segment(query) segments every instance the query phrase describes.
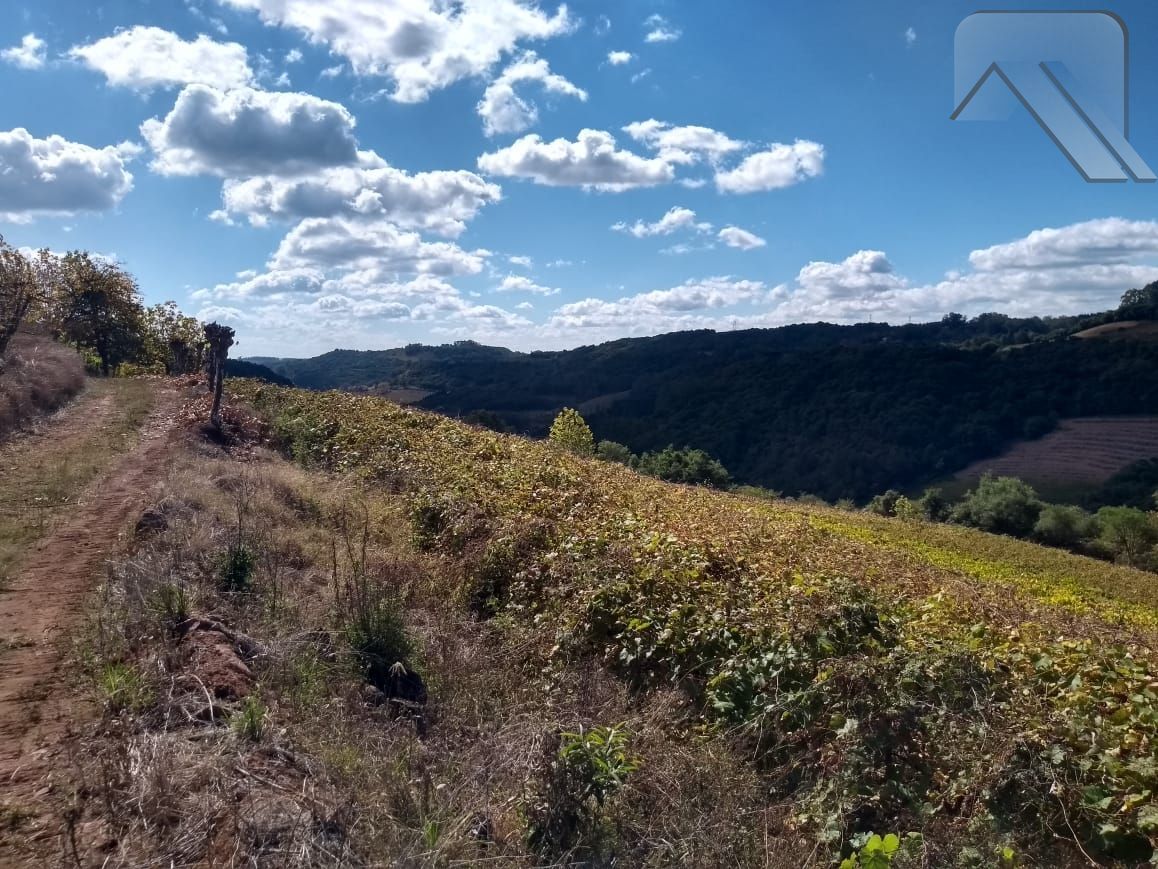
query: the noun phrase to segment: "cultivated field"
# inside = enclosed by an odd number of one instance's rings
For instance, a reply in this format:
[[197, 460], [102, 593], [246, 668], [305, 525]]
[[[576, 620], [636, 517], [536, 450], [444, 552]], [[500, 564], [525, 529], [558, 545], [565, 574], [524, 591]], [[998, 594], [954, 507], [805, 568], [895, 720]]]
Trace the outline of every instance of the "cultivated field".
[[1158, 417], [1092, 417], [1063, 421], [1055, 431], [1038, 440], [1017, 443], [1000, 456], [974, 463], [956, 475], [953, 482], [961, 488], [972, 485], [985, 473], [1018, 477], [1042, 491], [1076, 490], [1098, 486], [1126, 467], [1140, 460], [1158, 457]]

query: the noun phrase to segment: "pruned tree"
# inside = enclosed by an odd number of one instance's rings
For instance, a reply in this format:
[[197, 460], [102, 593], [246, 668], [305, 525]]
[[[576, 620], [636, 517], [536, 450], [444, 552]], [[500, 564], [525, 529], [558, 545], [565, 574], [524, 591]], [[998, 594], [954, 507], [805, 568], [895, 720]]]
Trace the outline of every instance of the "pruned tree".
[[209, 388], [214, 398], [209, 422], [220, 432], [222, 425], [220, 412], [226, 364], [229, 349], [234, 343], [235, 333], [232, 328], [215, 323], [209, 323], [202, 328], [208, 347], [208, 362]]
[[143, 326], [144, 312], [135, 279], [117, 263], [79, 251], [71, 251], [59, 259], [49, 306], [49, 316], [64, 339], [96, 357], [101, 373], [107, 376], [120, 364], [138, 358], [143, 346]]
[[31, 309], [38, 293], [36, 274], [33, 264], [23, 253], [5, 241], [0, 234], [0, 365], [10, 340], [20, 327]]

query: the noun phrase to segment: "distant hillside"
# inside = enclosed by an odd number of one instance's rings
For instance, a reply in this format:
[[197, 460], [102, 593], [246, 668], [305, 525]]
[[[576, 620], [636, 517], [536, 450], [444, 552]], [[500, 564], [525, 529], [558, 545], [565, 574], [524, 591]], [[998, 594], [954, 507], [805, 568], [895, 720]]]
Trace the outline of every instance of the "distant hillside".
[[231, 359], [226, 361], [226, 376], [231, 377], [256, 379], [282, 386], [294, 386], [293, 380], [277, 373], [266, 366], [250, 360], [235, 360]]
[[598, 438], [622, 442], [637, 452], [686, 445], [703, 449], [720, 459], [736, 479], [793, 494], [808, 492], [830, 499], [846, 497], [862, 500], [891, 487], [910, 488], [948, 476], [976, 461], [996, 456], [1010, 443], [1047, 434], [1065, 417], [1158, 414], [1158, 343], [1072, 339], [1073, 334], [1111, 322], [1120, 311], [1080, 317], [1015, 319], [993, 313], [970, 319], [955, 314], [929, 324], [804, 325], [724, 333], [697, 331], [618, 341], [561, 352], [519, 353], [469, 342], [368, 352], [336, 350], [309, 360], [261, 360], [304, 388], [370, 391], [387, 395], [397, 389], [430, 391], [417, 405], [459, 417], [481, 410], [494, 412], [514, 431], [541, 437], [560, 408], [574, 406], [584, 413]]

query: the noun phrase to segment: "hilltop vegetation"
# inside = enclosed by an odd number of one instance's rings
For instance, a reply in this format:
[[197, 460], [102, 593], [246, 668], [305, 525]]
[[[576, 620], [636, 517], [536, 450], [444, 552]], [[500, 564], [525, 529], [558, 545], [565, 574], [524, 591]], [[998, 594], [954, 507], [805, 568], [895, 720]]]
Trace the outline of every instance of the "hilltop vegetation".
[[852, 498], [862, 502], [889, 488], [910, 489], [944, 477], [1021, 439], [1042, 437], [1067, 417], [1158, 413], [1158, 344], [1138, 341], [1071, 340], [1074, 332], [1127, 317], [1135, 320], [1155, 313], [1158, 285], [1127, 293], [1119, 310], [1086, 317], [1015, 319], [990, 313], [970, 320], [953, 314], [936, 323], [901, 326], [866, 324], [844, 327], [819, 324], [729, 333], [691, 332], [620, 341], [563, 352], [525, 354], [463, 342], [441, 347], [413, 346], [382, 352], [335, 351], [310, 360], [259, 360], [307, 388], [380, 389], [403, 387], [434, 391], [419, 403], [423, 407], [462, 417], [489, 411], [511, 430], [543, 437], [560, 407], [578, 407], [600, 440], [619, 442], [638, 454], [671, 446], [700, 448], [719, 460], [738, 480], [791, 494], [809, 493], [829, 499]]
[[[670, 726], [716, 736], [748, 762], [779, 811], [776, 833], [840, 860], [873, 834], [898, 833], [896, 865], [1084, 865], [1084, 852], [1119, 866], [1150, 858], [1158, 839], [1153, 750], [1158, 733], [1154, 582], [1147, 574], [961, 528], [761, 501], [646, 480], [619, 466], [367, 398], [303, 392], [253, 384], [236, 387], [269, 419], [278, 440], [305, 465], [356, 475], [371, 492], [388, 490], [405, 514], [415, 546], [440, 558], [447, 568], [446, 600], [519, 640], [547, 696], [579, 668], [597, 665], [618, 678], [638, 704], [674, 691], [683, 700], [668, 713]], [[542, 857], [593, 858], [643, 864], [658, 857], [655, 841], [633, 841], [616, 792], [658, 761], [612, 720], [596, 720], [601, 747], [560, 746], [554, 784], [522, 809], [524, 835]], [[614, 785], [596, 799], [597, 771], [612, 766]], [[599, 768], [567, 759], [606, 750]]]

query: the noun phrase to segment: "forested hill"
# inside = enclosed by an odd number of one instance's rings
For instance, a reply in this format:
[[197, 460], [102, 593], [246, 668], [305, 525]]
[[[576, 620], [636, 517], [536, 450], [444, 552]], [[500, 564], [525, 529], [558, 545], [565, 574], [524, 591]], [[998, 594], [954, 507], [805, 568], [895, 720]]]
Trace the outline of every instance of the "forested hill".
[[822, 324], [722, 333], [700, 331], [618, 341], [561, 352], [521, 353], [464, 342], [438, 347], [417, 345], [381, 352], [336, 351], [308, 360], [256, 359], [304, 387], [387, 390], [404, 388], [428, 391], [421, 406], [458, 416], [489, 410], [512, 430], [541, 436], [561, 406], [579, 407], [599, 438], [622, 442], [637, 452], [672, 445], [702, 448], [720, 459], [736, 479], [793, 494], [808, 492], [827, 498], [867, 498], [890, 487], [914, 487], [997, 453], [1012, 440], [1043, 435], [1062, 417], [1158, 413], [1158, 342], [1073, 338], [1078, 331], [1133, 314], [1124, 304], [1120, 311], [1086, 317], [1013, 319], [991, 314], [968, 320], [956, 314], [931, 324], [838, 326]]

